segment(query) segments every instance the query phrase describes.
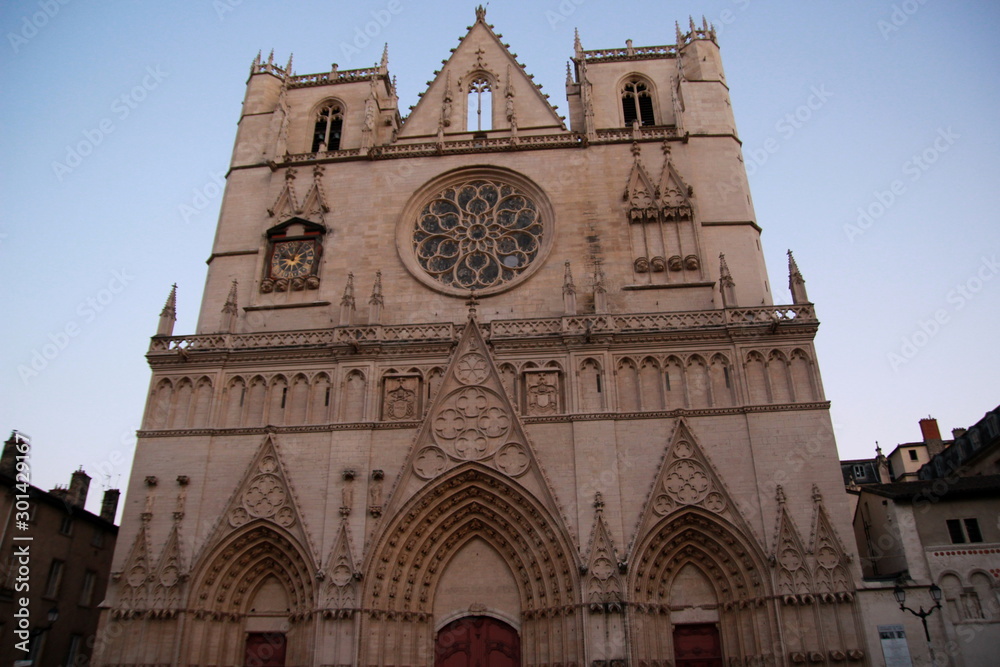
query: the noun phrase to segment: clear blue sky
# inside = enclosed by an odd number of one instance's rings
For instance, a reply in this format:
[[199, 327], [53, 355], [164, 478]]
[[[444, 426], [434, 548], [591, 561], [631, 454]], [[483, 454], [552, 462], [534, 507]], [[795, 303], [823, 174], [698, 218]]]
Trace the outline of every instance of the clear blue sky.
[[[709, 2], [545, 0], [534, 3], [492, 2], [487, 16], [565, 114], [564, 69], [578, 27], [585, 49], [674, 43], [674, 21], [704, 14], [717, 27], [776, 300], [788, 303], [785, 250], [792, 247], [822, 322], [817, 341], [819, 360], [843, 458], [870, 456], [875, 439], [887, 448], [919, 438], [918, 418], [937, 416], [944, 432], [973, 423], [998, 402], [1000, 307], [1000, 188], [1000, 45], [1000, 8], [992, 3], [922, 0], [819, 3], [722, 0]], [[474, 19], [474, 3], [407, 1], [270, 3], [230, 0], [175, 3], [36, 0], [4, 3], [0, 11], [0, 105], [2, 156], [0, 239], [0, 298], [7, 313], [0, 378], [0, 430], [20, 429], [34, 439], [34, 482], [45, 488], [67, 481], [78, 464], [94, 475], [91, 509], [105, 483], [124, 486], [150, 377], [144, 354], [171, 283], [179, 283], [178, 334], [193, 332], [220, 200], [216, 182], [227, 167], [249, 66], [259, 49], [284, 64], [292, 51], [297, 74], [369, 66], [387, 41], [405, 112]]]

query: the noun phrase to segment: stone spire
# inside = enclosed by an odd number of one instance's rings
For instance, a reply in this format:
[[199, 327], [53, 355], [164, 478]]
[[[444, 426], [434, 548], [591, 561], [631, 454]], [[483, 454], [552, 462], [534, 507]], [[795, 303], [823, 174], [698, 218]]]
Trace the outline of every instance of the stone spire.
[[174, 283], [159, 317], [159, 321], [156, 336], [171, 336], [173, 332], [173, 327], [176, 320], [176, 297], [177, 285]]
[[720, 277], [719, 282], [723, 305], [724, 308], [732, 307], [736, 305], [735, 290], [735, 285], [728, 266], [725, 259], [724, 253], [720, 253], [719, 257], [720, 261]]
[[793, 304], [803, 304], [810, 303], [805, 286], [805, 281], [801, 273], [798, 268], [791, 250], [788, 250], [789, 287], [791, 294]]
[[564, 308], [565, 314], [572, 316], [577, 314], [576, 288], [572, 278], [570, 261], [566, 260], [564, 267], [564, 282], [563, 286]]
[[594, 297], [595, 313], [601, 314], [607, 312], [607, 302], [605, 277], [600, 260], [596, 260], [594, 268]]
[[233, 279], [226, 301], [222, 309], [221, 325], [220, 329], [222, 332], [233, 333], [235, 330], [238, 317], [237, 292], [238, 281]]
[[583, 50], [582, 44], [580, 38], [578, 29], [574, 28], [574, 52], [576, 57], [578, 58], [582, 56]]
[[382, 290], [382, 275], [380, 270], [377, 270], [370, 298], [369, 299], [369, 324], [379, 324], [381, 320], [381, 311], [384, 304], [384, 300]]
[[353, 320], [353, 314], [355, 310], [354, 281], [353, 273], [349, 272], [342, 299], [341, 298], [340, 326], [348, 326], [352, 324]]
[[285, 73], [284, 77], [286, 80], [292, 76], [293, 57], [293, 53], [290, 53], [288, 61], [285, 68]]
[[571, 65], [570, 61], [567, 61], [566, 66], [566, 85], [569, 86], [574, 84], [571, 69]]
[[380, 73], [384, 75], [387, 71], [388, 65], [388, 45], [389, 44], [385, 43], [383, 52], [381, 57], [380, 66]]

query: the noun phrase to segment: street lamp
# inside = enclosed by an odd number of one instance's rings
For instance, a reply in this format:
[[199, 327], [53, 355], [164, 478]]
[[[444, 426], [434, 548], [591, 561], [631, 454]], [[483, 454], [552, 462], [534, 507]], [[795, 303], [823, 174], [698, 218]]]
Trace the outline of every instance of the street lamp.
[[905, 606], [906, 591], [901, 586], [897, 584], [893, 591], [894, 596], [896, 600], [900, 605], [900, 609], [908, 611], [921, 619], [927, 642], [930, 643], [930, 638], [926, 618], [932, 614], [937, 609], [941, 608], [942, 590], [935, 584], [931, 584], [929, 591], [935, 605], [926, 611], [922, 607], [917, 611]]
[[33, 662], [37, 657], [37, 639], [42, 635], [52, 629], [59, 616], [59, 611], [57, 607], [53, 606], [47, 613], [48, 625], [37, 627], [29, 633], [30, 647], [30, 655]]

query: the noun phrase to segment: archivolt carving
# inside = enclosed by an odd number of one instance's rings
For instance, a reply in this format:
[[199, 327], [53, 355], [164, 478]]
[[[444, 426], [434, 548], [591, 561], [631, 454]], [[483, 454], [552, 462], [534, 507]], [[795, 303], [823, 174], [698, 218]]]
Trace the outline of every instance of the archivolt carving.
[[694, 563], [707, 574], [717, 587], [720, 601], [759, 600], [769, 595], [770, 585], [764, 575], [763, 560], [755, 547], [748, 543], [733, 526], [701, 509], [690, 508], [670, 518], [663, 520], [654, 531], [636, 546], [631, 586], [637, 603], [668, 604], [667, 596], [672, 578], [688, 563]]
[[284, 587], [291, 603], [293, 613], [302, 614], [314, 607], [313, 575], [315, 568], [306, 550], [296, 543], [290, 535], [259, 520], [232, 535], [216, 547], [204, 560], [192, 592], [191, 607], [200, 610], [228, 613], [242, 613], [244, 604], [254, 589], [254, 585], [268, 576], [274, 576]]
[[367, 563], [365, 603], [374, 609], [429, 612], [438, 576], [444, 563], [468, 539], [477, 536], [485, 540], [506, 559], [512, 571], [518, 574], [522, 608], [539, 610], [570, 605], [575, 599], [572, 573], [576, 568], [569, 555], [575, 552], [555, 520], [541, 507], [520, 490], [480, 467], [465, 467], [455, 471], [406, 505], [385, 528]]

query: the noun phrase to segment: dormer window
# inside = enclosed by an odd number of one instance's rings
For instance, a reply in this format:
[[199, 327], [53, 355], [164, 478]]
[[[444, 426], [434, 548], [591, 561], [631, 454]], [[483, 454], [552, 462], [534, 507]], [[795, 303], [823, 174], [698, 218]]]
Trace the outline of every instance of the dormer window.
[[312, 152], [339, 150], [343, 121], [343, 115], [341, 107], [338, 103], [332, 102], [324, 105], [317, 111], [312, 147]]
[[655, 125], [653, 103], [652, 96], [648, 84], [640, 78], [632, 78], [625, 82], [622, 89], [622, 104], [625, 126], [630, 128], [637, 119], [642, 127]]
[[490, 82], [486, 77], [480, 75], [472, 79], [469, 84], [467, 130], [479, 132], [492, 130], [492, 90]]

